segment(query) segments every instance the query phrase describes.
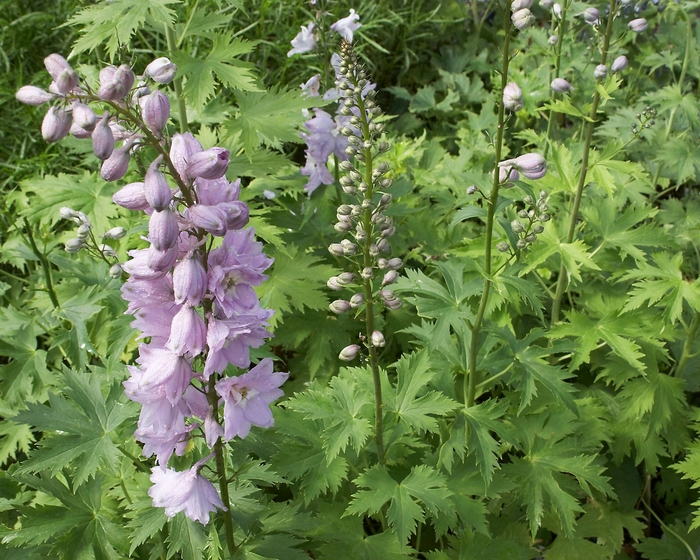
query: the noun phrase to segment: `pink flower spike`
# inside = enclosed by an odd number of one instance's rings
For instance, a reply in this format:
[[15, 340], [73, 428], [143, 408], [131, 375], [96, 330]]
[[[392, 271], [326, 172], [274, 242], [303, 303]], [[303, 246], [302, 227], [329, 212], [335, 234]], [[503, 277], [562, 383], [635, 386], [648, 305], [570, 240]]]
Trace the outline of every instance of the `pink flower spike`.
[[216, 508], [226, 509], [212, 483], [197, 472], [201, 465], [198, 463], [188, 470], [180, 472], [170, 469], [163, 469], [159, 467], [153, 467], [150, 479], [154, 484], [148, 491], [149, 496], [153, 499], [153, 507], [165, 507], [165, 514], [170, 518], [182, 511], [189, 518], [205, 525], [209, 522], [210, 513], [216, 511]]
[[283, 391], [279, 387], [288, 379], [289, 373], [273, 372], [273, 360], [267, 357], [247, 373], [239, 377], [231, 377], [220, 380], [216, 385], [216, 391], [224, 402], [224, 438], [227, 442], [237, 436], [244, 438], [248, 435], [253, 425], [266, 428], [275, 425], [269, 405], [284, 395]]

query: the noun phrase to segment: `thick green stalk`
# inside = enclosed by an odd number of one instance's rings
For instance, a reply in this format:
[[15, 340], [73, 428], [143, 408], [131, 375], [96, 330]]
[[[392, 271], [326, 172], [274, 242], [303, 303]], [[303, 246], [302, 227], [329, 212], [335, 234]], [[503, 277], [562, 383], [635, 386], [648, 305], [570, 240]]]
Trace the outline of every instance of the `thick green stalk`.
[[[377, 352], [371, 340], [374, 329], [374, 303], [373, 284], [371, 278], [365, 278], [364, 283], [365, 322], [366, 338], [369, 350], [370, 364], [372, 370], [375, 400], [375, 438], [377, 449], [378, 463], [383, 465], [385, 461], [385, 454], [383, 438], [383, 406], [381, 380], [379, 369]], [[363, 268], [373, 269], [373, 258], [370, 252], [374, 230], [374, 225], [372, 221], [372, 207], [364, 208], [362, 217], [363, 227], [367, 237], [363, 243]], [[371, 200], [374, 194], [373, 189], [373, 159], [371, 148], [363, 148], [364, 163], [365, 167], [364, 181], [367, 185], [366, 198]], [[358, 95], [357, 103], [359, 109], [362, 133], [365, 140], [370, 140], [371, 138], [364, 100]]]
[[[188, 131], [187, 111], [185, 101], [182, 92], [182, 77], [177, 77], [173, 80], [173, 84], [177, 101], [178, 110], [179, 118], [178, 116], [180, 133], [184, 133]], [[177, 49], [177, 46], [173, 30], [167, 23], [165, 26], [165, 32], [168, 49], [168, 53], [172, 59]]]
[[[238, 549], [234, 542], [233, 525], [230, 510], [231, 509], [228, 488], [228, 482], [226, 474], [226, 461], [224, 444], [220, 436], [214, 446], [216, 469], [219, 483], [221, 499], [226, 509], [222, 515], [224, 523], [227, 545], [231, 558], [235, 555]], [[213, 373], [209, 379], [207, 391], [207, 398], [214, 418], [218, 420], [218, 399], [215, 388], [216, 377]]]
[[[572, 243], [576, 229], [582, 196], [583, 189], [586, 183], [590, 148], [600, 99], [600, 94], [596, 88], [593, 97], [593, 101], [589, 115], [590, 119], [586, 124], [582, 163], [578, 182], [571, 211], [569, 227], [566, 240], [567, 244]], [[562, 259], [552, 307], [551, 320], [552, 326], [558, 322], [561, 308], [561, 302], [566, 286], [566, 270]], [[606, 64], [616, 6], [616, 0], [610, 0], [610, 7], [600, 64]], [[597, 79], [596, 86], [600, 83], [602, 79]]]
[[[497, 134], [495, 148], [494, 182], [489, 202], [487, 217], [485, 247], [484, 284], [477, 316], [473, 324], [468, 372], [464, 379], [465, 385], [465, 407], [471, 407], [475, 403], [477, 380], [477, 360], [479, 336], [489, 296], [491, 281], [493, 230], [499, 191], [499, 179], [500, 171], [498, 164], [501, 160], [502, 147], [505, 124], [505, 106], [501, 99], [499, 105]], [[508, 70], [510, 58], [509, 49], [511, 30], [511, 23], [510, 12], [511, 0], [507, 0], [505, 8], [505, 35], [501, 76], [501, 96], [508, 82]]]

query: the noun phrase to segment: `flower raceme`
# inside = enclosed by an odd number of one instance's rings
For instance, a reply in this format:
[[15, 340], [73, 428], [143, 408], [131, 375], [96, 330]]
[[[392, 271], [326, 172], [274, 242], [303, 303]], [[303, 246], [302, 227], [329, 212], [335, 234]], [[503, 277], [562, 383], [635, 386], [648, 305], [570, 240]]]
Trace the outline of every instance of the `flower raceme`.
[[[170, 102], [165, 92], [150, 87], [171, 82], [177, 67], [164, 57], [150, 63], [143, 76], [136, 77], [128, 65], [102, 68], [98, 93], [81, 88], [79, 76], [61, 55], [50, 55], [44, 63], [54, 81], [47, 91], [27, 85], [16, 94], [20, 101], [33, 105], [52, 102], [42, 125], [42, 135], [52, 143], [70, 134], [92, 140], [94, 154], [102, 161], [101, 176], [108, 181], [119, 180], [128, 172], [131, 153], [147, 144], [158, 153], [141, 180], [124, 185], [113, 197], [113, 201], [124, 208], [142, 211], [148, 216], [148, 247], [129, 251], [130, 260], [120, 266], [129, 276], [121, 291], [142, 339], [136, 364], [128, 367], [130, 377], [123, 383], [127, 396], [142, 405], [135, 437], [142, 443], [144, 456], [154, 456], [158, 465], [152, 470], [150, 496], [171, 517], [182, 510], [189, 518], [206, 524], [215, 508], [228, 509], [213, 484], [198, 471], [214, 454], [199, 460], [191, 469], [179, 472], [167, 467], [172, 454], [184, 455], [193, 437], [202, 434], [199, 456], [208, 447], [220, 453], [219, 439], [245, 438], [253, 426], [268, 427], [274, 425], [270, 405], [284, 394], [280, 388], [289, 374], [274, 372], [270, 358], [238, 376], [228, 375], [229, 365], [246, 370], [251, 366], [250, 349], [260, 347], [271, 335], [267, 328], [272, 311], [262, 308], [254, 289], [266, 279], [265, 271], [273, 262], [263, 252], [252, 228], [247, 228], [249, 209], [239, 198], [240, 180], [228, 181], [229, 151], [218, 146], [206, 150], [190, 133], [168, 135]], [[66, 207], [61, 216], [73, 220], [89, 233], [88, 218]], [[74, 253], [87, 246], [87, 235], [79, 236], [65, 248]], [[113, 227], [103, 238], [118, 239], [126, 233]], [[324, 138], [318, 140], [318, 157], [327, 156]], [[101, 253], [117, 256], [107, 247]]]

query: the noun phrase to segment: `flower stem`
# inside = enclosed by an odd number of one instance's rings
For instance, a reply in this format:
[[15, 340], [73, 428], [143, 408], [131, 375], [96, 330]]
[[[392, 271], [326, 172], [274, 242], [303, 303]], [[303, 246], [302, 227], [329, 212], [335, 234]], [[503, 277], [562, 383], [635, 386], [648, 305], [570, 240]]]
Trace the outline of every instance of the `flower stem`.
[[[230, 502], [226, 472], [226, 462], [224, 445], [221, 437], [218, 437], [214, 446], [214, 450], [217, 474], [219, 481], [220, 493], [222, 501], [226, 509], [222, 515], [224, 523], [226, 540], [229, 553], [233, 558], [238, 549], [234, 542], [233, 525], [230, 510]], [[218, 399], [215, 388], [216, 375], [212, 374], [209, 379], [207, 390], [207, 399], [212, 411], [213, 418], [218, 420]]]
[[[549, 76], [553, 79], [559, 78], [561, 70], [561, 55], [563, 40], [566, 30], [566, 20], [567, 10], [569, 6], [569, 2], [565, 1], [562, 7], [561, 20], [557, 32], [558, 40], [555, 49], [555, 61], [553, 77]], [[546, 137], [550, 141], [553, 128], [553, 123], [556, 115], [553, 109], [550, 109], [547, 128]], [[550, 146], [549, 141], [545, 144], [543, 157], [546, 158]], [[554, 91], [550, 89], [550, 102], [554, 102]]]
[[688, 359], [692, 357], [692, 345], [696, 337], [698, 329], [700, 325], [700, 313], [695, 312], [690, 324], [687, 329], [687, 334], [681, 357], [672, 373], [675, 377], [680, 377], [685, 369]]
[[[597, 88], [594, 93], [592, 106], [589, 115], [590, 119], [586, 124], [582, 163], [578, 182], [571, 211], [569, 227], [566, 240], [567, 244], [572, 244], [577, 224], [583, 189], [586, 183], [586, 177], [588, 169], [589, 154], [598, 107], [600, 100], [600, 94]], [[566, 269], [562, 259], [553, 302], [551, 316], [551, 325], [557, 324], [559, 318], [562, 298], [566, 287]], [[601, 56], [601, 64], [606, 64], [616, 6], [616, 0], [610, 0], [610, 8]], [[599, 85], [602, 79], [598, 79], [595, 85]]]
[[[468, 372], [464, 379], [464, 389], [465, 407], [471, 407], [475, 404], [477, 381], [477, 360], [479, 336], [489, 296], [491, 283], [493, 229], [499, 191], [499, 169], [498, 164], [501, 158], [504, 131], [505, 109], [504, 102], [499, 103], [497, 134], [495, 148], [494, 180], [491, 195], [488, 202], [489, 206], [487, 216], [485, 248], [484, 283], [479, 308], [472, 329], [471, 346], [469, 355]], [[511, 0], [507, 0], [504, 10], [505, 16], [505, 35], [501, 76], [501, 95], [508, 82], [508, 71], [510, 58], [509, 49], [511, 30], [511, 23], [510, 12]]]
[[[173, 80], [173, 84], [178, 108], [180, 133], [184, 133], [188, 131], [188, 126], [186, 104], [182, 92], [182, 77], [177, 77]], [[168, 53], [172, 59], [177, 47], [173, 29], [169, 25], [165, 24], [165, 32], [168, 49]]]
[[44, 274], [46, 286], [46, 290], [54, 307], [58, 309], [60, 306], [58, 299], [53, 286], [51, 270], [45, 254], [39, 250], [34, 238], [31, 227], [27, 219], [25, 217], [23, 221], [32, 251], [38, 259], [40, 261]]

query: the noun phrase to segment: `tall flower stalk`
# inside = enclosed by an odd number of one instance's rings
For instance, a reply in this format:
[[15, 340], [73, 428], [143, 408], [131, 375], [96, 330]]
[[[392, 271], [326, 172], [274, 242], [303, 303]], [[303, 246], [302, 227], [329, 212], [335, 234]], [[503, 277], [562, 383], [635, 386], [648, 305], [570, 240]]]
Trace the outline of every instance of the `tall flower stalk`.
[[[384, 162], [376, 164], [376, 156], [388, 150], [388, 143], [378, 141], [385, 126], [376, 120], [382, 113], [375, 101], [374, 84], [370, 83], [349, 41], [343, 41], [340, 51], [341, 62], [338, 68], [337, 87], [341, 94], [340, 114], [349, 119], [340, 132], [348, 140], [347, 155], [355, 160], [341, 161], [340, 168], [345, 174], [340, 180], [343, 191], [355, 199], [355, 204], [341, 204], [337, 210], [338, 222], [335, 227], [337, 231], [351, 234], [355, 240], [345, 239], [328, 247], [332, 255], [346, 257], [355, 269], [330, 279], [328, 284], [331, 289], [338, 290], [354, 288], [359, 290], [348, 300], [336, 300], [331, 305], [331, 310], [339, 314], [356, 308], [363, 315], [365, 330], [362, 339], [372, 373], [375, 399], [375, 436], [378, 463], [385, 464], [385, 450], [383, 436], [383, 406], [378, 351], [385, 343], [384, 335], [376, 327], [376, 317], [381, 305], [389, 309], [398, 309], [403, 303], [388, 287], [398, 279], [398, 270], [404, 265], [399, 258], [387, 259], [379, 255], [390, 255], [389, 239], [395, 232], [393, 221], [384, 214], [393, 197], [384, 191], [391, 186], [391, 180], [385, 177], [390, 167]], [[339, 353], [342, 360], [351, 361], [363, 350], [359, 344], [352, 344]]]
[[[150, 493], [154, 506], [163, 507], [168, 518], [182, 511], [188, 517], [206, 525], [215, 510], [230, 511], [225, 444], [236, 437], [245, 438], [253, 426], [269, 427], [274, 424], [269, 405], [284, 394], [279, 388], [289, 374], [273, 372], [272, 359], [264, 359], [246, 373], [231, 376], [232, 367], [246, 370], [251, 366], [250, 349], [260, 347], [270, 335], [267, 322], [273, 312], [261, 307], [254, 288], [266, 279], [264, 272], [272, 263], [255, 240], [253, 228], [246, 228], [249, 212], [247, 205], [239, 200], [240, 180], [226, 180], [230, 152], [218, 147], [206, 149], [189, 133], [169, 135], [170, 101], [159, 85], [172, 82], [177, 68], [165, 58], [155, 60], [138, 79], [127, 65], [102, 69], [99, 89], [95, 94], [82, 87], [78, 75], [61, 55], [53, 54], [44, 61], [54, 81], [48, 92], [28, 85], [17, 93], [18, 100], [34, 105], [52, 102], [41, 129], [46, 141], [56, 142], [70, 133], [79, 138], [91, 139], [95, 155], [102, 160], [101, 176], [108, 181], [119, 181], [128, 171], [132, 153], [148, 145], [157, 152], [142, 180], [125, 185], [112, 197], [115, 203], [125, 208], [144, 212], [148, 217], [148, 247], [129, 251], [130, 260], [122, 265], [115, 263], [110, 271], [113, 276], [130, 275], [121, 290], [140, 335], [139, 355], [124, 385], [128, 397], [142, 405], [136, 436], [146, 457], [155, 456]], [[107, 260], [118, 255], [108, 244], [97, 245], [86, 215], [64, 207], [60, 215], [79, 224], [78, 236], [65, 244], [70, 253], [85, 248]], [[167, 467], [172, 455], [186, 455], [193, 439], [201, 442], [195, 453], [200, 457], [189, 470], [177, 471]], [[236, 553], [231, 515], [225, 512], [223, 519], [229, 554]], [[214, 458], [219, 490], [200, 471], [204, 464]], [[125, 236], [124, 228], [114, 228], [103, 235], [105, 241]]]

